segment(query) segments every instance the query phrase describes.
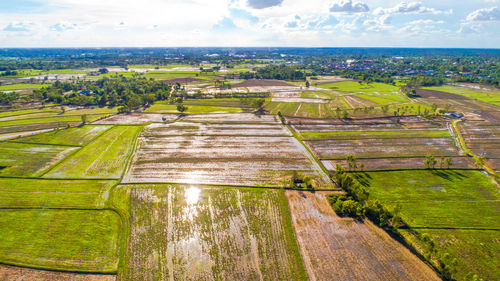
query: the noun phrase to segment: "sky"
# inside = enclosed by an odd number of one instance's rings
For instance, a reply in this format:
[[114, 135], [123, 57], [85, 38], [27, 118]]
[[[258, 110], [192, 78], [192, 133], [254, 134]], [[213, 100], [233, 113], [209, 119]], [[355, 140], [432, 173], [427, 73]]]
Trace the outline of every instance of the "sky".
[[235, 47], [271, 46], [280, 47], [426, 47], [449, 48], [500, 48], [500, 0], [424, 0], [418, 1], [380, 0], [143, 0], [0, 0], [0, 47], [205, 47], [212, 46]]

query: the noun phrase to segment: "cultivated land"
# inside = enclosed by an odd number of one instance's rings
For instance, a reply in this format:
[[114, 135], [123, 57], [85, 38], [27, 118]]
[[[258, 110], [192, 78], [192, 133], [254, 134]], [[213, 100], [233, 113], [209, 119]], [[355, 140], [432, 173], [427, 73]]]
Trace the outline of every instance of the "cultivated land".
[[285, 191], [289, 203], [292, 220], [306, 270], [310, 280], [440, 280], [435, 272], [402, 245], [395, 241], [386, 233], [369, 222], [359, 222], [350, 218], [340, 218], [333, 211], [326, 197], [326, 193], [301, 191]]
[[119, 126], [113, 128], [101, 135], [96, 139], [60, 163], [46, 174], [45, 177], [50, 178], [120, 178], [127, 162], [129, 156], [133, 149], [133, 145], [141, 127], [135, 126]]
[[120, 218], [115, 212], [103, 210], [55, 210], [33, 209], [0, 209], [0, 230], [2, 234], [2, 239], [0, 243], [0, 262], [26, 266], [69, 271], [112, 272], [117, 271], [120, 233], [121, 224]]
[[[494, 281], [498, 275], [498, 268], [490, 262], [491, 257], [498, 257], [498, 242], [500, 238], [500, 223], [498, 219], [500, 212], [500, 198], [497, 185], [489, 178], [478, 171], [444, 171], [412, 171], [357, 173], [356, 175], [362, 184], [366, 185], [372, 197], [391, 207], [398, 205], [401, 207], [401, 216], [408, 225], [410, 230], [403, 230], [411, 242], [414, 235], [431, 234], [438, 243], [438, 247], [443, 250], [461, 254], [453, 255], [459, 260], [458, 275], [463, 278], [469, 271]], [[491, 243], [484, 244], [486, 236], [491, 239]], [[478, 258], [489, 255], [490, 258]]]
[[294, 171], [313, 177], [314, 186], [318, 188], [327, 188], [332, 186], [327, 177], [315, 163], [308, 157], [308, 153], [297, 140], [290, 136], [290, 132], [285, 128], [267, 116], [259, 117], [248, 115], [248, 119], [243, 119], [246, 115], [225, 115], [228, 119], [222, 119], [215, 115], [210, 115], [205, 118], [191, 115], [184, 119], [192, 122], [179, 122], [168, 124], [159, 123], [148, 125], [143, 131], [139, 139], [139, 144], [130, 168], [125, 177], [124, 182], [136, 183], [147, 182], [158, 182], [252, 186], [289, 186]]
[[[1, 91], [16, 91], [25, 101], [33, 97], [33, 89], [47, 88], [50, 84], [20, 84], [26, 78], [70, 81], [75, 77], [90, 80], [142, 77], [162, 81], [159, 86], [180, 83], [181, 90], [164, 91], [173, 95], [146, 105], [135, 112], [116, 114], [119, 108], [64, 106], [37, 102], [0, 107], [0, 263], [12, 265], [0, 265], [0, 280], [235, 280], [439, 280], [437, 273], [423, 261], [427, 246], [422, 240], [425, 233], [436, 242], [436, 251], [429, 260], [436, 267], [441, 256], [446, 252], [459, 261], [454, 279], [463, 280], [469, 272], [487, 280], [499, 280], [498, 264], [500, 249], [500, 199], [494, 172], [500, 170], [498, 89], [470, 84], [450, 85], [416, 89], [421, 97], [408, 98], [398, 86], [406, 84], [403, 77], [394, 84], [369, 83], [324, 76], [308, 77], [310, 88], [304, 82], [240, 78], [238, 73], [252, 71], [267, 64], [257, 64], [239, 64], [209, 73], [201, 73], [198, 67], [213, 68], [219, 63], [152, 65], [128, 65], [129, 69], [109, 67], [110, 74], [88, 75], [100, 69], [21, 70], [16, 77], [2, 77]], [[342, 190], [330, 180], [325, 172], [334, 172], [338, 162], [370, 192], [369, 200], [378, 200], [391, 212], [398, 206], [404, 223], [395, 233], [405, 243], [401, 244], [367, 219], [338, 217], [325, 196]], [[295, 191], [294, 171], [299, 178], [311, 176], [313, 188]], [[466, 115], [462, 121], [438, 113], [445, 108]], [[250, 106], [257, 97], [265, 97], [264, 107], [255, 114]], [[439, 161], [431, 171], [423, 162], [429, 153]], [[181, 97], [188, 110], [181, 115], [173, 98]], [[346, 155], [354, 155], [358, 165], [356, 169], [348, 169]], [[451, 167], [439, 164], [442, 157], [451, 158]], [[479, 156], [484, 156], [487, 166], [474, 165]], [[106, 88], [88, 95], [97, 101]], [[408, 244], [421, 254], [421, 260], [404, 246]], [[87, 115], [87, 124], [82, 125], [82, 115]], [[283, 124], [277, 113], [285, 117]], [[63, 96], [73, 95], [65, 90]]]
[[130, 211], [131, 233], [125, 262], [127, 266], [120, 274], [121, 278], [128, 280], [257, 280], [302, 280], [306, 279], [288, 215], [286, 200], [282, 190], [255, 190], [232, 188], [201, 188], [164, 185], [159, 186], [149, 185], [130, 186]]

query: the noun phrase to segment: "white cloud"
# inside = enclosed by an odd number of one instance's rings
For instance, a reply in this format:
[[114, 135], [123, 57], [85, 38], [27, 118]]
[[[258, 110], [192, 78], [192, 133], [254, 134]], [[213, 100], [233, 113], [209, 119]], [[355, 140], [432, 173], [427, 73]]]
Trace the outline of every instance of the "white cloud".
[[360, 2], [354, 2], [351, 0], [340, 0], [333, 4], [330, 9], [331, 12], [350, 13], [362, 13], [367, 12], [370, 10], [367, 4]]
[[432, 8], [425, 7], [422, 2], [402, 2], [391, 8], [384, 8], [378, 7], [380, 8], [375, 9], [374, 14], [378, 15], [391, 14], [422, 14], [426, 13], [439, 14], [451, 14], [453, 13], [452, 9], [445, 11], [439, 10]]
[[78, 24], [73, 24], [66, 22], [60, 22], [50, 26], [49, 29], [52, 31], [56, 31], [60, 32], [68, 30], [73, 30], [77, 28], [78, 28]]
[[475, 21], [500, 21], [500, 9], [497, 7], [491, 7], [493, 8], [489, 8], [479, 9], [469, 14], [466, 18], [466, 20], [470, 22]]
[[3, 28], [3, 31], [16, 32], [29, 32], [33, 30], [35, 26], [36, 25], [32, 22], [28, 22], [16, 21], [17, 22], [12, 22]]

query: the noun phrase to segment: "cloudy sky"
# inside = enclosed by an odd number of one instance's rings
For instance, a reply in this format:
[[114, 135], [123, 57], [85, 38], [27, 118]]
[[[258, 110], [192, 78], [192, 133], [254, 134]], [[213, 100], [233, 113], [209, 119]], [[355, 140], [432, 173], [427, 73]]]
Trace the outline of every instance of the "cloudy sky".
[[0, 0], [0, 47], [59, 47], [166, 46], [307, 46], [340, 47], [417, 47], [500, 48], [500, 0], [425, 0], [404, 2], [398, 0], [206, 0]]

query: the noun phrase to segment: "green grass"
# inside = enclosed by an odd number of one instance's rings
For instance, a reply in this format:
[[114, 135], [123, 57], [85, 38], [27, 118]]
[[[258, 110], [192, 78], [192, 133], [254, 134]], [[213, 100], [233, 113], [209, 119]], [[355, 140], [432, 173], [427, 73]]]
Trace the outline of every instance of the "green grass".
[[[75, 123], [81, 122], [81, 115], [67, 116], [63, 116], [65, 115], [60, 116], [54, 115], [53, 117], [35, 118], [24, 119], [20, 119], [8, 121], [0, 121], [0, 127], [13, 126], [32, 124], [60, 122], [61, 126], [65, 126], [67, 122], [68, 123]], [[94, 115], [87, 115], [87, 122], [91, 122], [101, 118], [105, 117], [110, 114], [96, 114]]]
[[38, 176], [40, 175], [58, 161], [64, 158], [77, 148], [49, 145], [29, 144], [2, 142], [0, 142], [0, 168], [0, 176], [8, 176], [29, 177]]
[[[498, 231], [478, 230], [467, 230], [429, 229], [418, 229], [419, 234], [428, 234], [436, 243], [436, 248], [442, 253], [446, 252], [458, 259], [457, 273], [454, 278], [457, 280], [466, 280], [465, 277], [468, 273], [476, 274], [484, 280], [497, 280], [500, 275], [500, 267], [497, 266], [500, 259], [500, 234]], [[406, 237], [412, 239], [411, 234], [406, 230], [399, 230]]]
[[[197, 114], [220, 113], [234, 113], [241, 112], [243, 109], [236, 107], [215, 106], [193, 105], [186, 105], [189, 109], [184, 113], [191, 114]], [[179, 113], [177, 110], [175, 103], [174, 105], [163, 103], [156, 103], [149, 108], [145, 110], [145, 112], [158, 113]]]
[[405, 131], [346, 131], [324, 132], [306, 132], [300, 133], [301, 139], [310, 141], [311, 140], [318, 140], [341, 139], [348, 139], [373, 138], [377, 139], [384, 138], [388, 138], [392, 139], [397, 138], [410, 138], [433, 137], [450, 137], [449, 131], [445, 130], [409, 130]]
[[60, 112], [57, 108], [53, 107], [45, 107], [42, 109], [28, 109], [16, 110], [10, 111], [0, 112], [0, 118], [9, 117], [14, 116], [31, 114], [44, 113], [51, 113]]
[[44, 177], [55, 178], [120, 178], [127, 162], [129, 155], [133, 149], [133, 145], [141, 127], [137, 126], [119, 126], [111, 129], [62, 162], [53, 169], [48, 172]]
[[171, 69], [181, 67], [192, 67], [197, 68], [197, 66], [188, 65], [184, 64], [174, 64], [160, 65], [144, 64], [141, 64], [137, 65], [128, 65], [128, 68], [137, 68], [152, 69], [156, 68], [156, 67], [164, 69]]
[[357, 82], [351, 81], [344, 81], [346, 82], [341, 82], [318, 85], [316, 86], [322, 88], [329, 89], [341, 94], [360, 94], [356, 95], [362, 98], [382, 105], [398, 103], [404, 103], [410, 101], [406, 97], [399, 93], [399, 88], [395, 86], [387, 84], [381, 83], [369, 83], [371, 84], [363, 83], [361, 84]]
[[0, 232], [3, 236], [0, 240], [0, 262], [10, 264], [58, 270], [83, 271], [112, 273], [117, 271], [121, 222], [118, 214], [108, 210], [55, 210], [33, 209], [1, 209], [0, 214]]
[[48, 85], [36, 84], [12, 84], [10, 85], [0, 85], [0, 91], [16, 90], [31, 89], [38, 89], [42, 88]]
[[54, 69], [46, 72], [48, 74], [87, 74], [90, 72], [83, 69]]
[[68, 145], [81, 146], [86, 144], [94, 138], [105, 131], [113, 126], [97, 125], [84, 125], [86, 126], [74, 127], [68, 129], [58, 130], [53, 131], [39, 134], [18, 139], [15, 140], [16, 142], [33, 143], [54, 144], [61, 145]]
[[[191, 99], [184, 101], [184, 104], [188, 106], [190, 105], [203, 106], [227, 107], [234, 107], [241, 108], [242, 106], [240, 99], [236, 98], [224, 98], [222, 99]], [[251, 99], [249, 100], [253, 100], [255, 99]]]
[[448, 85], [436, 87], [426, 87], [422, 89], [426, 89], [445, 92], [456, 94], [474, 99], [487, 103], [500, 106], [500, 90], [493, 91], [474, 89], [463, 87], [452, 86]]
[[402, 218], [412, 227], [441, 227], [464, 228], [491, 228], [500, 229], [500, 196], [497, 186], [486, 176], [479, 171], [458, 171], [448, 170], [434, 171], [422, 170], [420, 171], [381, 172], [357, 173], [360, 182], [367, 185], [371, 198], [378, 200], [392, 207], [399, 203], [402, 208]]
[[28, 179], [0, 178], [0, 208], [29, 208], [85, 208], [87, 209], [104, 207], [109, 195], [110, 190], [118, 181], [101, 181], [93, 180], [89, 181], [81, 180], [60, 180]]

